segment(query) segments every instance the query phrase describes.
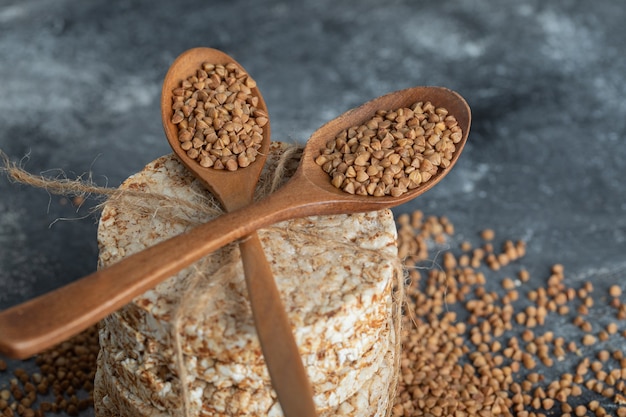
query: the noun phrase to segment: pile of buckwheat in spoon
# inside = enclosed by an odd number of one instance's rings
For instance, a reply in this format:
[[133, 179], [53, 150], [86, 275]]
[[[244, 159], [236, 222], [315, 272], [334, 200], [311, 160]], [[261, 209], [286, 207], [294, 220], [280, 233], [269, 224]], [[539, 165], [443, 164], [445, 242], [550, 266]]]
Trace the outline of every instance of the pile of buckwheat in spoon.
[[203, 167], [233, 171], [247, 166], [255, 160], [263, 140], [263, 128], [268, 122], [268, 114], [258, 107], [259, 99], [252, 91], [256, 86], [256, 82], [243, 70], [235, 64], [217, 65], [206, 63], [195, 74], [182, 81], [181, 86], [173, 91], [172, 107], [174, 111], [171, 121], [178, 126], [178, 137], [181, 147], [189, 157], [195, 160]]
[[332, 185], [350, 194], [378, 196], [392, 195], [396, 197], [418, 187], [432, 178], [442, 168], [449, 167], [457, 144], [462, 138], [462, 132], [454, 116], [449, 114], [445, 108], [435, 106], [429, 102], [417, 102], [409, 108], [402, 108], [388, 111], [382, 110], [377, 112], [375, 116], [360, 126], [355, 126], [341, 132], [333, 139], [328, 141], [315, 162], [330, 175]]

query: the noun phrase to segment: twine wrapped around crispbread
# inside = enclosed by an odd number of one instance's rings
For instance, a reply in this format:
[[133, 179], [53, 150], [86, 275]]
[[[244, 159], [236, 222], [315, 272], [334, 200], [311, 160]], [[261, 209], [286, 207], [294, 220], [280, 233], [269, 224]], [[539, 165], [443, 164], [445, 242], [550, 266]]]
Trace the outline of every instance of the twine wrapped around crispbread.
[[[216, 256], [206, 258], [140, 297], [104, 321], [101, 333], [102, 348], [95, 392], [97, 416], [122, 415], [126, 417], [144, 415], [182, 416], [209, 415], [281, 415], [256, 341], [243, 281], [234, 279], [242, 275], [236, 245], [229, 245]], [[281, 294], [287, 306], [297, 340], [305, 343], [299, 346], [314, 389], [321, 416], [381, 416], [389, 414], [393, 402], [400, 347], [400, 308], [402, 300], [402, 272], [394, 247], [379, 247], [376, 243], [395, 241], [395, 236], [375, 236], [383, 221], [389, 226], [394, 220], [389, 212], [295, 220], [287, 226], [279, 224], [259, 232], [263, 245], [270, 248], [277, 241], [288, 242], [290, 263], [301, 263], [302, 276], [288, 277], [291, 281], [315, 279], [315, 275], [337, 274], [326, 261], [330, 252], [356, 253], [347, 263], [353, 265], [352, 282], [342, 282], [342, 287], [328, 289], [329, 300], [306, 291], [307, 301], [296, 291]], [[140, 227], [133, 232], [149, 234], [152, 229], [167, 228], [148, 243], [177, 234], [220, 213], [217, 203], [171, 155], [150, 163], [151, 175], [132, 177], [118, 190], [85, 187], [84, 192], [108, 195], [99, 228], [115, 235], [121, 217]], [[291, 175], [298, 161], [300, 149], [274, 144], [258, 189], [258, 198], [272, 191]], [[104, 266], [143, 248], [146, 243], [135, 240], [122, 244], [124, 230], [101, 248], [100, 265]], [[217, 315], [226, 310], [238, 317], [249, 317], [243, 323], [225, 322], [222, 336], [213, 334], [197, 337], [207, 324], [222, 319]], [[282, 264], [272, 251], [267, 252], [280, 288], [284, 272], [292, 266]], [[328, 234], [343, 230], [341, 239], [330, 239], [319, 230], [323, 223]], [[54, 180], [53, 186], [75, 193], [80, 190]], [[377, 276], [385, 267], [391, 280], [377, 283]], [[234, 379], [228, 387], [223, 375], [231, 373]], [[374, 324], [368, 325], [365, 316], [373, 318]], [[310, 312], [297, 311], [308, 304]], [[322, 345], [327, 338], [334, 344]], [[346, 299], [331, 299], [336, 294]], [[247, 336], [233, 339], [232, 334]], [[318, 279], [316, 286], [326, 282]], [[317, 258], [319, 265], [310, 262]]]

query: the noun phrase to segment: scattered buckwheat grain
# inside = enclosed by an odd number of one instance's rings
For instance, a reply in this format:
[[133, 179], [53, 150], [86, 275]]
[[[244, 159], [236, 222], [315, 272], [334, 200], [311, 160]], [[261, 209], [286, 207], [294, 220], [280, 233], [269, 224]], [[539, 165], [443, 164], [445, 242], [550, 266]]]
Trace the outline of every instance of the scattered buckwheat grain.
[[[526, 252], [525, 242], [504, 241], [501, 253], [494, 249], [495, 231], [486, 228], [479, 234], [484, 243], [464, 241], [456, 245], [449, 244], [456, 237], [436, 225], [437, 218], [416, 212], [397, 216], [399, 249], [407, 271], [408, 283], [403, 332], [400, 382], [392, 416], [493, 416], [536, 417], [552, 415], [626, 415], [625, 407], [610, 406], [626, 400], [626, 360], [621, 350], [611, 350], [609, 343], [616, 338], [626, 337], [626, 331], [621, 332], [619, 323], [611, 322], [594, 334], [592, 321], [584, 319], [595, 307], [592, 296], [593, 284], [587, 280], [578, 288], [569, 285], [564, 266], [556, 262], [549, 270], [543, 284], [538, 286], [531, 279], [530, 273], [520, 263]], [[552, 320], [569, 320], [577, 327], [580, 343], [570, 339], [571, 332], [561, 333], [563, 325], [553, 325]], [[626, 318], [626, 307], [613, 302], [613, 307]], [[577, 364], [568, 374], [559, 363]], [[518, 281], [508, 278], [517, 272]], [[608, 293], [618, 295], [617, 290], [611, 289]], [[458, 248], [458, 254], [448, 248]]]
[[93, 406], [93, 382], [96, 370], [96, 361], [99, 350], [98, 333], [96, 327], [93, 327], [65, 342], [35, 357], [34, 363], [38, 370], [31, 373], [19, 367], [13, 370], [13, 378], [8, 389], [0, 389], [0, 412], [2, 416], [41, 417], [48, 415], [63, 413], [70, 416], [77, 416], [82, 411]]
[[622, 293], [620, 286], [616, 285], [614, 285], [609, 288], [609, 293], [611, 297], [620, 297]]

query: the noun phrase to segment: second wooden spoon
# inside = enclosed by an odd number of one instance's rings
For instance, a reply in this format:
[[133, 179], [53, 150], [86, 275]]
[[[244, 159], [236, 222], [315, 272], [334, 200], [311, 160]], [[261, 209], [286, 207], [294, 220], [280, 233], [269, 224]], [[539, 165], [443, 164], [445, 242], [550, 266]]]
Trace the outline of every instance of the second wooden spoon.
[[[471, 122], [470, 108], [461, 96], [449, 89], [437, 87], [415, 87], [381, 96], [341, 115], [321, 127], [309, 138], [296, 173], [284, 186], [263, 200], [229, 213], [128, 257], [117, 263], [49, 293], [0, 312], [0, 352], [15, 358], [25, 358], [72, 336], [96, 323], [108, 314], [118, 309], [142, 293], [215, 250], [266, 226], [285, 220], [307, 216], [364, 212], [394, 207], [413, 199], [430, 189], [449, 173], [456, 162], [467, 140]], [[329, 139], [334, 138], [340, 131], [367, 121], [379, 110], [409, 106], [418, 101], [430, 101], [434, 105], [444, 107], [457, 119], [462, 135], [450, 164], [427, 182], [397, 197], [390, 196], [380, 197], [352, 195], [333, 187], [329, 177], [315, 161]]]
[[[240, 241], [239, 245], [243, 263], [244, 273], [256, 329], [265, 361], [275, 390], [285, 417], [312, 417], [316, 416], [313, 394], [278, 290], [271, 270], [256, 231]], [[269, 150], [270, 142], [270, 127], [269, 120], [263, 127], [263, 141], [256, 159], [249, 166], [231, 171], [224, 169], [204, 168], [181, 148], [178, 133], [178, 127], [172, 123], [173, 110], [172, 106], [174, 89], [180, 87], [181, 81], [193, 75], [206, 63], [221, 65], [234, 64], [243, 69], [233, 58], [218, 50], [207, 48], [194, 48], [183, 53], [174, 61], [164, 79], [161, 100], [162, 121], [167, 138], [173, 150], [184, 164], [213, 194], [227, 211], [234, 211], [252, 203], [256, 186]], [[254, 87], [251, 94], [259, 99], [256, 107], [267, 113], [267, 108], [258, 88]]]

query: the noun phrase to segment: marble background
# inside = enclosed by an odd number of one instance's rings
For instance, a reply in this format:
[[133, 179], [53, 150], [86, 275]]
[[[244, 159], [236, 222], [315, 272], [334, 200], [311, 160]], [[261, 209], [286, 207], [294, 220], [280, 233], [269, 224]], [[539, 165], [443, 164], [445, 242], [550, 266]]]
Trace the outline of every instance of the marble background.
[[[465, 152], [449, 176], [422, 197], [396, 209], [397, 214], [420, 209], [427, 214], [445, 215], [456, 225], [456, 238], [477, 241], [478, 232], [488, 226], [496, 231], [497, 239], [524, 239], [529, 249], [523, 263], [537, 280], [544, 279], [552, 263], [563, 263], [570, 283], [591, 278], [599, 289], [617, 281], [626, 290], [626, 146], [626, 32], [623, 5], [611, 0], [550, 2], [527, 0], [504, 3], [493, 0], [443, 1], [344, 1], [324, 0], [293, 3], [276, 0], [246, 1], [156, 1], [0, 0], [0, 149], [30, 172], [43, 175], [91, 178], [96, 184], [114, 186], [155, 158], [170, 152], [162, 131], [159, 110], [160, 82], [176, 55], [196, 45], [221, 49], [236, 58], [256, 79], [270, 110], [273, 140], [303, 142], [319, 126], [348, 109], [384, 93], [416, 85], [441, 85], [455, 90], [464, 96], [473, 110], [473, 124]], [[78, 210], [68, 199], [12, 182], [0, 174], [0, 308], [8, 307], [86, 275], [95, 269], [97, 215], [90, 214], [91, 199]]]

